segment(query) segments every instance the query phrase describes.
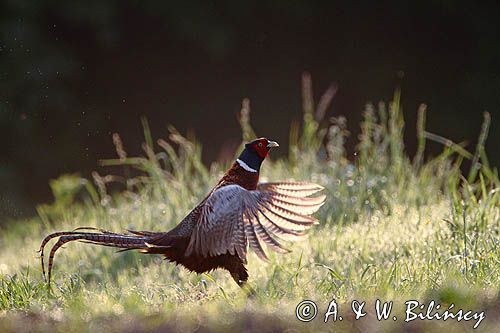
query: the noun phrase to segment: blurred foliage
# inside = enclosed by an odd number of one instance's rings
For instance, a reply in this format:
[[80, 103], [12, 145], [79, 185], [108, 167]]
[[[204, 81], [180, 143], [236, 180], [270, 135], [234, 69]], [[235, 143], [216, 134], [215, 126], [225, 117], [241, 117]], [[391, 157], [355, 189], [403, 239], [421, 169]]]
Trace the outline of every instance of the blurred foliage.
[[[21, 226], [13, 224], [0, 233], [0, 330], [5, 331], [115, 331], [190, 331], [201, 328], [205, 331], [282, 331], [288, 329], [318, 331], [327, 328], [320, 315], [306, 327], [295, 319], [295, 306], [303, 299], [312, 299], [323, 308], [335, 297], [342, 309], [348, 309], [351, 299], [366, 300], [369, 308], [375, 299], [393, 300], [398, 318], [402, 318], [404, 300], [415, 299], [427, 303], [434, 299], [445, 307], [453, 303], [457, 309], [486, 310], [487, 319], [479, 327], [486, 332], [498, 331], [499, 323], [495, 318], [500, 298], [500, 205], [500, 183], [497, 169], [489, 165], [482, 150], [490, 123], [486, 114], [475, 153], [469, 152], [458, 144], [425, 130], [426, 107], [419, 107], [418, 125], [419, 151], [413, 159], [405, 153], [403, 141], [404, 125], [398, 89], [388, 104], [366, 105], [355, 161], [349, 161], [344, 145], [347, 132], [344, 118], [328, 118], [316, 112], [310, 75], [303, 75], [304, 120], [292, 126], [290, 154], [287, 158], [265, 161], [260, 179], [267, 181], [291, 179], [316, 182], [324, 186], [328, 199], [316, 215], [322, 223], [311, 230], [308, 240], [294, 243], [290, 255], [270, 255], [270, 263], [263, 264], [251, 253], [248, 268], [256, 296], [248, 300], [224, 270], [196, 276], [157, 257], [130, 252], [114, 255], [106, 248], [83, 244], [70, 244], [56, 257], [54, 290], [45, 287], [34, 251], [46, 233], [85, 225], [119, 232], [125, 228], [159, 231], [171, 229], [206, 194], [229, 165], [215, 162], [208, 169], [201, 161], [201, 145], [194, 137], [183, 135], [171, 126], [168, 139], [153, 141], [148, 122], [143, 118], [144, 142], [141, 156], [131, 157], [119, 136], [113, 135], [118, 158], [100, 161], [103, 166], [124, 169], [129, 178], [93, 173], [93, 185], [86, 188], [91, 200], [76, 200], [85, 183], [78, 175], [66, 175], [51, 183], [56, 201], [44, 210], [55, 220], [43, 223], [37, 218]], [[344, 321], [330, 324], [343, 331], [414, 331], [439, 332], [445, 327], [454, 332], [471, 331], [472, 322], [419, 321], [408, 324], [400, 320], [375, 321], [373, 313], [359, 322], [346, 315]], [[244, 101], [240, 118], [243, 140], [254, 135], [248, 103]], [[425, 147], [430, 139], [443, 145], [438, 156], [426, 156]], [[476, 169], [466, 179], [459, 167], [467, 158], [476, 162]], [[115, 182], [120, 188], [119, 192], [109, 190]]]
[[49, 183], [51, 189], [54, 197], [54, 202], [50, 204], [41, 204], [37, 206], [37, 211], [42, 221], [48, 224], [52, 221], [62, 219], [67, 208], [73, 206], [79, 207], [79, 203], [76, 199], [85, 200], [91, 200], [96, 204], [98, 201], [98, 193], [90, 182], [77, 174], [65, 174], [56, 179], [51, 180]]
[[[378, 86], [393, 86], [393, 72], [401, 67], [411, 68], [420, 74], [423, 67], [439, 79], [411, 77], [408, 90], [418, 96], [432, 96], [434, 115], [430, 122], [432, 128], [456, 118], [458, 123], [448, 129], [454, 137], [468, 130], [473, 111], [488, 108], [495, 114], [499, 108], [498, 90], [500, 79], [492, 75], [499, 66], [500, 45], [496, 42], [499, 30], [497, 5], [478, 6], [468, 1], [395, 2], [380, 9], [378, 4], [339, 2], [324, 4], [306, 1], [283, 2], [201, 1], [178, 2], [166, 1], [55, 1], [1, 1], [0, 7], [0, 137], [5, 144], [0, 157], [0, 216], [22, 216], [32, 204], [32, 199], [46, 199], [45, 181], [61, 173], [81, 172], [88, 174], [95, 159], [104, 154], [102, 142], [118, 127], [130, 138], [133, 131], [124, 124], [135, 122], [149, 96], [137, 89], [134, 80], [145, 80], [145, 91], [161, 89], [152, 96], [158, 100], [150, 112], [165, 118], [165, 103], [161, 97], [167, 94], [170, 103], [179, 92], [165, 91], [163, 80], [156, 88], [151, 73], [158, 70], [156, 57], [160, 57], [169, 74], [181, 61], [210, 64], [216, 74], [223, 63], [242, 70], [233, 72], [229, 85], [223, 71], [218, 94], [227, 101], [228, 114], [234, 103], [226, 94], [239, 95], [240, 91], [227, 92], [237, 79], [246, 94], [260, 94], [260, 108], [272, 99], [277, 105], [290, 98], [280, 94], [288, 77], [283, 76], [283, 71], [296, 73], [311, 64], [317, 71], [341, 80], [347, 96], [352, 95], [354, 84], [367, 91], [362, 100], [385, 94]], [[124, 90], [130, 95], [143, 94], [135, 111], [126, 113], [112, 102], [113, 98], [122, 103]], [[192, 73], [182, 72], [182, 77], [172, 76], [171, 81], [207, 82], [200, 76], [212, 76], [213, 72], [199, 72], [197, 68]], [[315, 118], [325, 112], [321, 99], [316, 107], [305, 98], [306, 118]], [[179, 102], [166, 111], [185, 115], [184, 110], [200, 109], [199, 103], [188, 107], [185, 97], [180, 111]], [[198, 126], [197, 132], [209, 137], [204, 119], [189, 119], [189, 126]], [[256, 123], [260, 128], [283, 117], [284, 110], [273, 110], [272, 119]], [[314, 122], [306, 122], [308, 127], [300, 145], [310, 145]], [[261, 73], [258, 92], [253, 81], [243, 80], [258, 68]], [[353, 112], [361, 102], [357, 96], [341, 112]], [[147, 77], [136, 78], [129, 69], [135, 66]], [[262, 65], [263, 59], [275, 59], [280, 66]], [[417, 21], [433, 28], [411, 30]], [[220, 102], [202, 108], [220, 112]], [[440, 45], [454, 38], [461, 42], [446, 44], [451, 49], [441, 49]], [[200, 96], [201, 103], [212, 100], [213, 91], [208, 91], [205, 99]], [[218, 152], [207, 146], [211, 161]], [[199, 93], [203, 95], [207, 83], [200, 83]], [[376, 78], [369, 82], [359, 72]], [[276, 67], [281, 77], [277, 77], [270, 67]], [[291, 142], [296, 139], [296, 130], [291, 131]], [[433, 67], [441, 65], [444, 71], [434, 71]], [[182, 91], [184, 82], [176, 82]], [[492, 155], [494, 164], [498, 164], [498, 158]], [[114, 62], [120, 62], [122, 66], [113, 67]], [[265, 95], [273, 90], [273, 98]], [[490, 134], [496, 139], [498, 130]], [[339, 58], [331, 58], [332, 51]]]

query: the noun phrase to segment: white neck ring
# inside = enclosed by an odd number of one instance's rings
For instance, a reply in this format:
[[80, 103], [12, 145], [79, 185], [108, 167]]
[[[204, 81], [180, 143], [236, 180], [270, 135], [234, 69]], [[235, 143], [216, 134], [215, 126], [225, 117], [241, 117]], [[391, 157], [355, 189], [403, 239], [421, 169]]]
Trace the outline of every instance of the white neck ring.
[[239, 165], [244, 169], [247, 171], [255, 173], [259, 172], [258, 171], [254, 169], [249, 166], [243, 161], [239, 159], [236, 160]]

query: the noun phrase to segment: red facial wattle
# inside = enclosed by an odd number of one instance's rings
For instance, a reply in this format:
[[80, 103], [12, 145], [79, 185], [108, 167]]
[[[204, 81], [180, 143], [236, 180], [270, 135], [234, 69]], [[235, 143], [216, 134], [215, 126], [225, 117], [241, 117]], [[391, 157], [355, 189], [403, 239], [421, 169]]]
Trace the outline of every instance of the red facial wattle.
[[268, 144], [267, 140], [262, 140], [254, 144], [255, 149], [260, 157], [264, 159], [268, 156], [270, 148], [266, 146]]

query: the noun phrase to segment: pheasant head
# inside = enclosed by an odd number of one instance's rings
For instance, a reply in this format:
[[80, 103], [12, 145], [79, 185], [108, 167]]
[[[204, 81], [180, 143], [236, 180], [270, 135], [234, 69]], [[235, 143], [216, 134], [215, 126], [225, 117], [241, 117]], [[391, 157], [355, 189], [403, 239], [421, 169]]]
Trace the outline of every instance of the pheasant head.
[[265, 158], [269, 155], [269, 152], [272, 148], [280, 146], [277, 142], [269, 140], [266, 138], [259, 138], [245, 144], [244, 149], [237, 159], [237, 163], [243, 168], [247, 171], [254, 172], [259, 172], [260, 167]]

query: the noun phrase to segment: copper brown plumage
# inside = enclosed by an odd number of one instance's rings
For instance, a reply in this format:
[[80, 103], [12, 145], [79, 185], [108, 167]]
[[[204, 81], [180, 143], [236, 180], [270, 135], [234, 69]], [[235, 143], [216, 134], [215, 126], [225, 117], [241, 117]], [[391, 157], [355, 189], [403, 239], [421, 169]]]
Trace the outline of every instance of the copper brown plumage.
[[310, 196], [322, 190], [321, 186], [312, 183], [296, 182], [258, 183], [260, 166], [271, 148], [279, 145], [262, 137], [246, 144], [243, 152], [208, 195], [178, 225], [168, 232], [130, 231], [126, 234], [119, 234], [98, 229], [82, 227], [68, 232], [58, 232], [48, 235], [42, 242], [40, 249], [43, 273], [45, 277], [44, 256], [44, 247], [51, 239], [60, 237], [49, 253], [48, 280], [50, 282], [55, 252], [63, 245], [76, 240], [93, 244], [119, 248], [123, 251], [136, 250], [150, 254], [160, 254], [170, 261], [182, 265], [191, 271], [201, 273], [220, 268], [228, 270], [235, 281], [241, 286], [247, 282], [248, 274], [245, 266], [248, 247], [252, 248], [259, 258], [267, 260], [261, 241], [279, 254], [290, 252], [277, 239], [288, 239], [303, 236], [307, 229], [318, 222], [311, 215], [319, 209], [324, 202], [326, 196]]

